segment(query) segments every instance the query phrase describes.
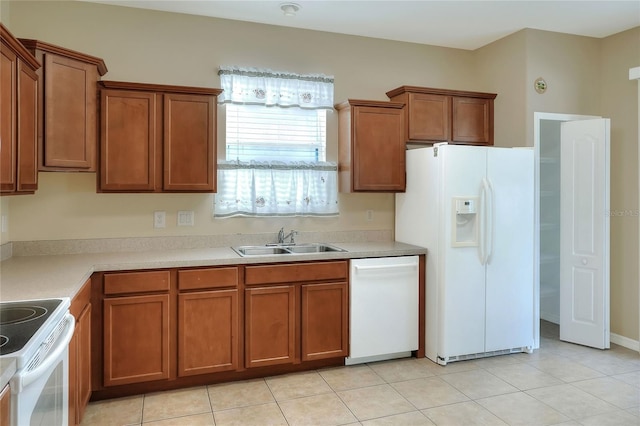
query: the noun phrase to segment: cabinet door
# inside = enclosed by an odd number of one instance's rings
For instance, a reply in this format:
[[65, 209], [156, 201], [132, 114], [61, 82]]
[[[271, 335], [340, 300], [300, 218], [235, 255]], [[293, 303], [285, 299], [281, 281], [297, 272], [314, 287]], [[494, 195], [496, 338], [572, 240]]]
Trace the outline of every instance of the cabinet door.
[[108, 90], [101, 90], [101, 97], [100, 184], [100, 189], [104, 191], [153, 191], [156, 185], [157, 164], [159, 135], [159, 120], [157, 95], [149, 92]]
[[451, 97], [440, 95], [416, 93], [410, 93], [408, 113], [409, 132], [408, 139], [412, 141], [446, 141], [450, 139], [451, 134], [450, 113]]
[[169, 378], [169, 295], [164, 293], [159, 295], [131, 296], [105, 299], [103, 308], [104, 362], [104, 386], [111, 386], [165, 379]]
[[472, 144], [493, 145], [493, 100], [477, 98], [457, 97], [453, 97], [452, 106], [452, 140], [455, 142], [460, 142]]
[[353, 114], [353, 191], [405, 191], [405, 142], [403, 137], [404, 123], [404, 109], [367, 107], [354, 107]]
[[164, 190], [173, 191], [179, 191], [183, 190], [215, 192], [215, 161], [216, 149], [214, 141], [215, 135], [215, 97], [202, 95], [164, 94], [164, 134], [163, 138], [164, 156]]
[[295, 286], [285, 286], [250, 288], [245, 290], [245, 364], [247, 368], [289, 363], [293, 363], [295, 359], [296, 337], [296, 329]]
[[74, 334], [78, 336], [77, 347], [77, 385], [76, 389], [77, 393], [76, 403], [75, 418], [76, 424], [80, 424], [83, 417], [86, 406], [88, 405], [92, 390], [91, 373], [91, 304], [88, 304], [78, 319], [77, 324], [77, 330]]
[[302, 339], [302, 361], [309, 361], [317, 359], [340, 357], [348, 356], [348, 288], [346, 283], [336, 283], [334, 284], [310, 284], [302, 285], [302, 304], [301, 309]]
[[238, 369], [238, 290], [234, 289], [180, 294], [178, 308], [178, 376], [186, 376]]
[[86, 171], [95, 171], [95, 155], [97, 135], [97, 89], [98, 71], [95, 65], [49, 53], [45, 53], [44, 58], [44, 123], [43, 136], [43, 162], [44, 170], [48, 167], [59, 168], [68, 168]]
[[38, 75], [22, 61], [18, 59], [17, 82], [17, 161], [17, 191], [35, 191], [37, 188], [38, 169], [37, 168], [37, 133], [38, 79]]
[[9, 385], [5, 385], [5, 386], [0, 393], [0, 426], [11, 426], [11, 393]]
[[16, 92], [17, 82], [16, 69], [17, 57], [9, 48], [2, 44], [0, 52], [0, 101], [2, 106], [0, 109], [0, 191], [5, 192], [12, 192], [16, 190], [16, 165], [17, 151], [16, 110]]

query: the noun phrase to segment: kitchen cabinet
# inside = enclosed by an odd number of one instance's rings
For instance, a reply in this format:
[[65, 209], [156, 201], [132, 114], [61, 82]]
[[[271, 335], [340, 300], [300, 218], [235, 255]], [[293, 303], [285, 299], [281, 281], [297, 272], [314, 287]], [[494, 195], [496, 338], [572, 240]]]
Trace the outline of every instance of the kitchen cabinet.
[[11, 394], [10, 387], [7, 383], [0, 393], [0, 426], [11, 426]]
[[37, 122], [38, 92], [39, 82], [36, 70], [40, 68], [40, 64], [36, 58], [0, 23], [0, 100], [2, 107], [0, 111], [0, 191], [1, 195], [33, 193], [37, 188]]
[[238, 288], [239, 272], [237, 267], [178, 270], [178, 377], [225, 371], [232, 371], [238, 369], [239, 313], [239, 303]]
[[71, 302], [70, 312], [76, 320], [74, 334], [69, 346], [69, 425], [76, 425], [80, 424], [91, 395], [91, 291], [91, 282], [89, 279]]
[[102, 380], [97, 389], [156, 381], [163, 381], [237, 370], [240, 366], [240, 300], [239, 291], [240, 269], [236, 266], [220, 267], [156, 270], [133, 272], [104, 273], [102, 279], [96, 282], [101, 285], [103, 350], [101, 363], [103, 371]]
[[407, 117], [404, 132], [405, 141], [411, 143], [447, 142], [463, 144], [488, 145], [493, 145], [494, 133], [494, 100], [497, 94], [408, 86], [402, 86], [386, 93], [392, 102], [400, 102], [406, 105]]
[[346, 357], [348, 353], [348, 330], [347, 326], [349, 313], [348, 304], [348, 287], [346, 283], [313, 284], [303, 284], [301, 288], [302, 292], [301, 296], [302, 306], [301, 331], [302, 361], [306, 361], [336, 357]]
[[165, 379], [169, 379], [170, 351], [170, 296], [169, 291], [170, 281], [170, 271], [161, 270], [140, 272], [104, 274], [103, 327], [104, 345], [103, 364], [104, 386], [111, 386]]
[[38, 151], [40, 171], [71, 171], [92, 172], [96, 171], [97, 121], [97, 81], [108, 71], [102, 59], [41, 41], [29, 39], [19, 39], [22, 43], [44, 66], [37, 71], [41, 82], [38, 88]]
[[331, 261], [249, 266], [245, 267], [245, 364], [245, 368], [282, 364], [293, 364], [313, 360], [348, 356], [348, 261]]
[[397, 102], [385, 102], [350, 99], [334, 107], [338, 110], [339, 140], [339, 188], [341, 192], [401, 192], [405, 190], [406, 183], [405, 174], [405, 142], [404, 138], [405, 120], [404, 104]]
[[106, 81], [101, 81], [100, 142], [100, 169], [98, 187], [100, 192], [216, 192], [216, 97], [221, 93], [220, 89], [202, 88]]

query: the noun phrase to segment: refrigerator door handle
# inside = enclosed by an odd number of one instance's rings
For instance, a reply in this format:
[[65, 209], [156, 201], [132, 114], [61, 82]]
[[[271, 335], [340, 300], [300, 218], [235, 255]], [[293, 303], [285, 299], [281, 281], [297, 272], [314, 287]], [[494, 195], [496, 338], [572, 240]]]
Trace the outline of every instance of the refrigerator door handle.
[[486, 257], [485, 264], [490, 262], [493, 251], [494, 223], [494, 218], [495, 196], [494, 189], [491, 180], [487, 179], [488, 197], [486, 211], [487, 209], [486, 240]]
[[485, 265], [487, 261], [487, 250], [486, 243], [487, 225], [486, 221], [487, 213], [488, 184], [486, 179], [484, 177], [482, 181], [481, 196], [481, 207], [479, 221], [480, 240], [478, 246], [481, 265]]

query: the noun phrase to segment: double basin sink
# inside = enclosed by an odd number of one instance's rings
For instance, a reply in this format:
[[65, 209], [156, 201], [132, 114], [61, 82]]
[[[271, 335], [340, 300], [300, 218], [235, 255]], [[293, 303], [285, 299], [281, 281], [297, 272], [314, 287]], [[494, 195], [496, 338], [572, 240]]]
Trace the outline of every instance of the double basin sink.
[[312, 254], [332, 252], [345, 252], [346, 250], [332, 245], [321, 243], [305, 243], [301, 244], [279, 244], [253, 245], [233, 247], [231, 248], [242, 257], [251, 256], [271, 256], [280, 255], [303, 254]]

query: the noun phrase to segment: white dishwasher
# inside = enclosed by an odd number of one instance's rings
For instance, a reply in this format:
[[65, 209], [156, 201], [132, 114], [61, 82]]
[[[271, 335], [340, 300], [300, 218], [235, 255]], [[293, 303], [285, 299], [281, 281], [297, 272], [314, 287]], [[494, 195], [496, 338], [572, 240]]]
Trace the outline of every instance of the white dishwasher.
[[354, 259], [350, 261], [350, 356], [344, 361], [348, 365], [409, 356], [411, 351], [418, 349], [418, 303], [419, 283], [418, 256], [393, 257]]

